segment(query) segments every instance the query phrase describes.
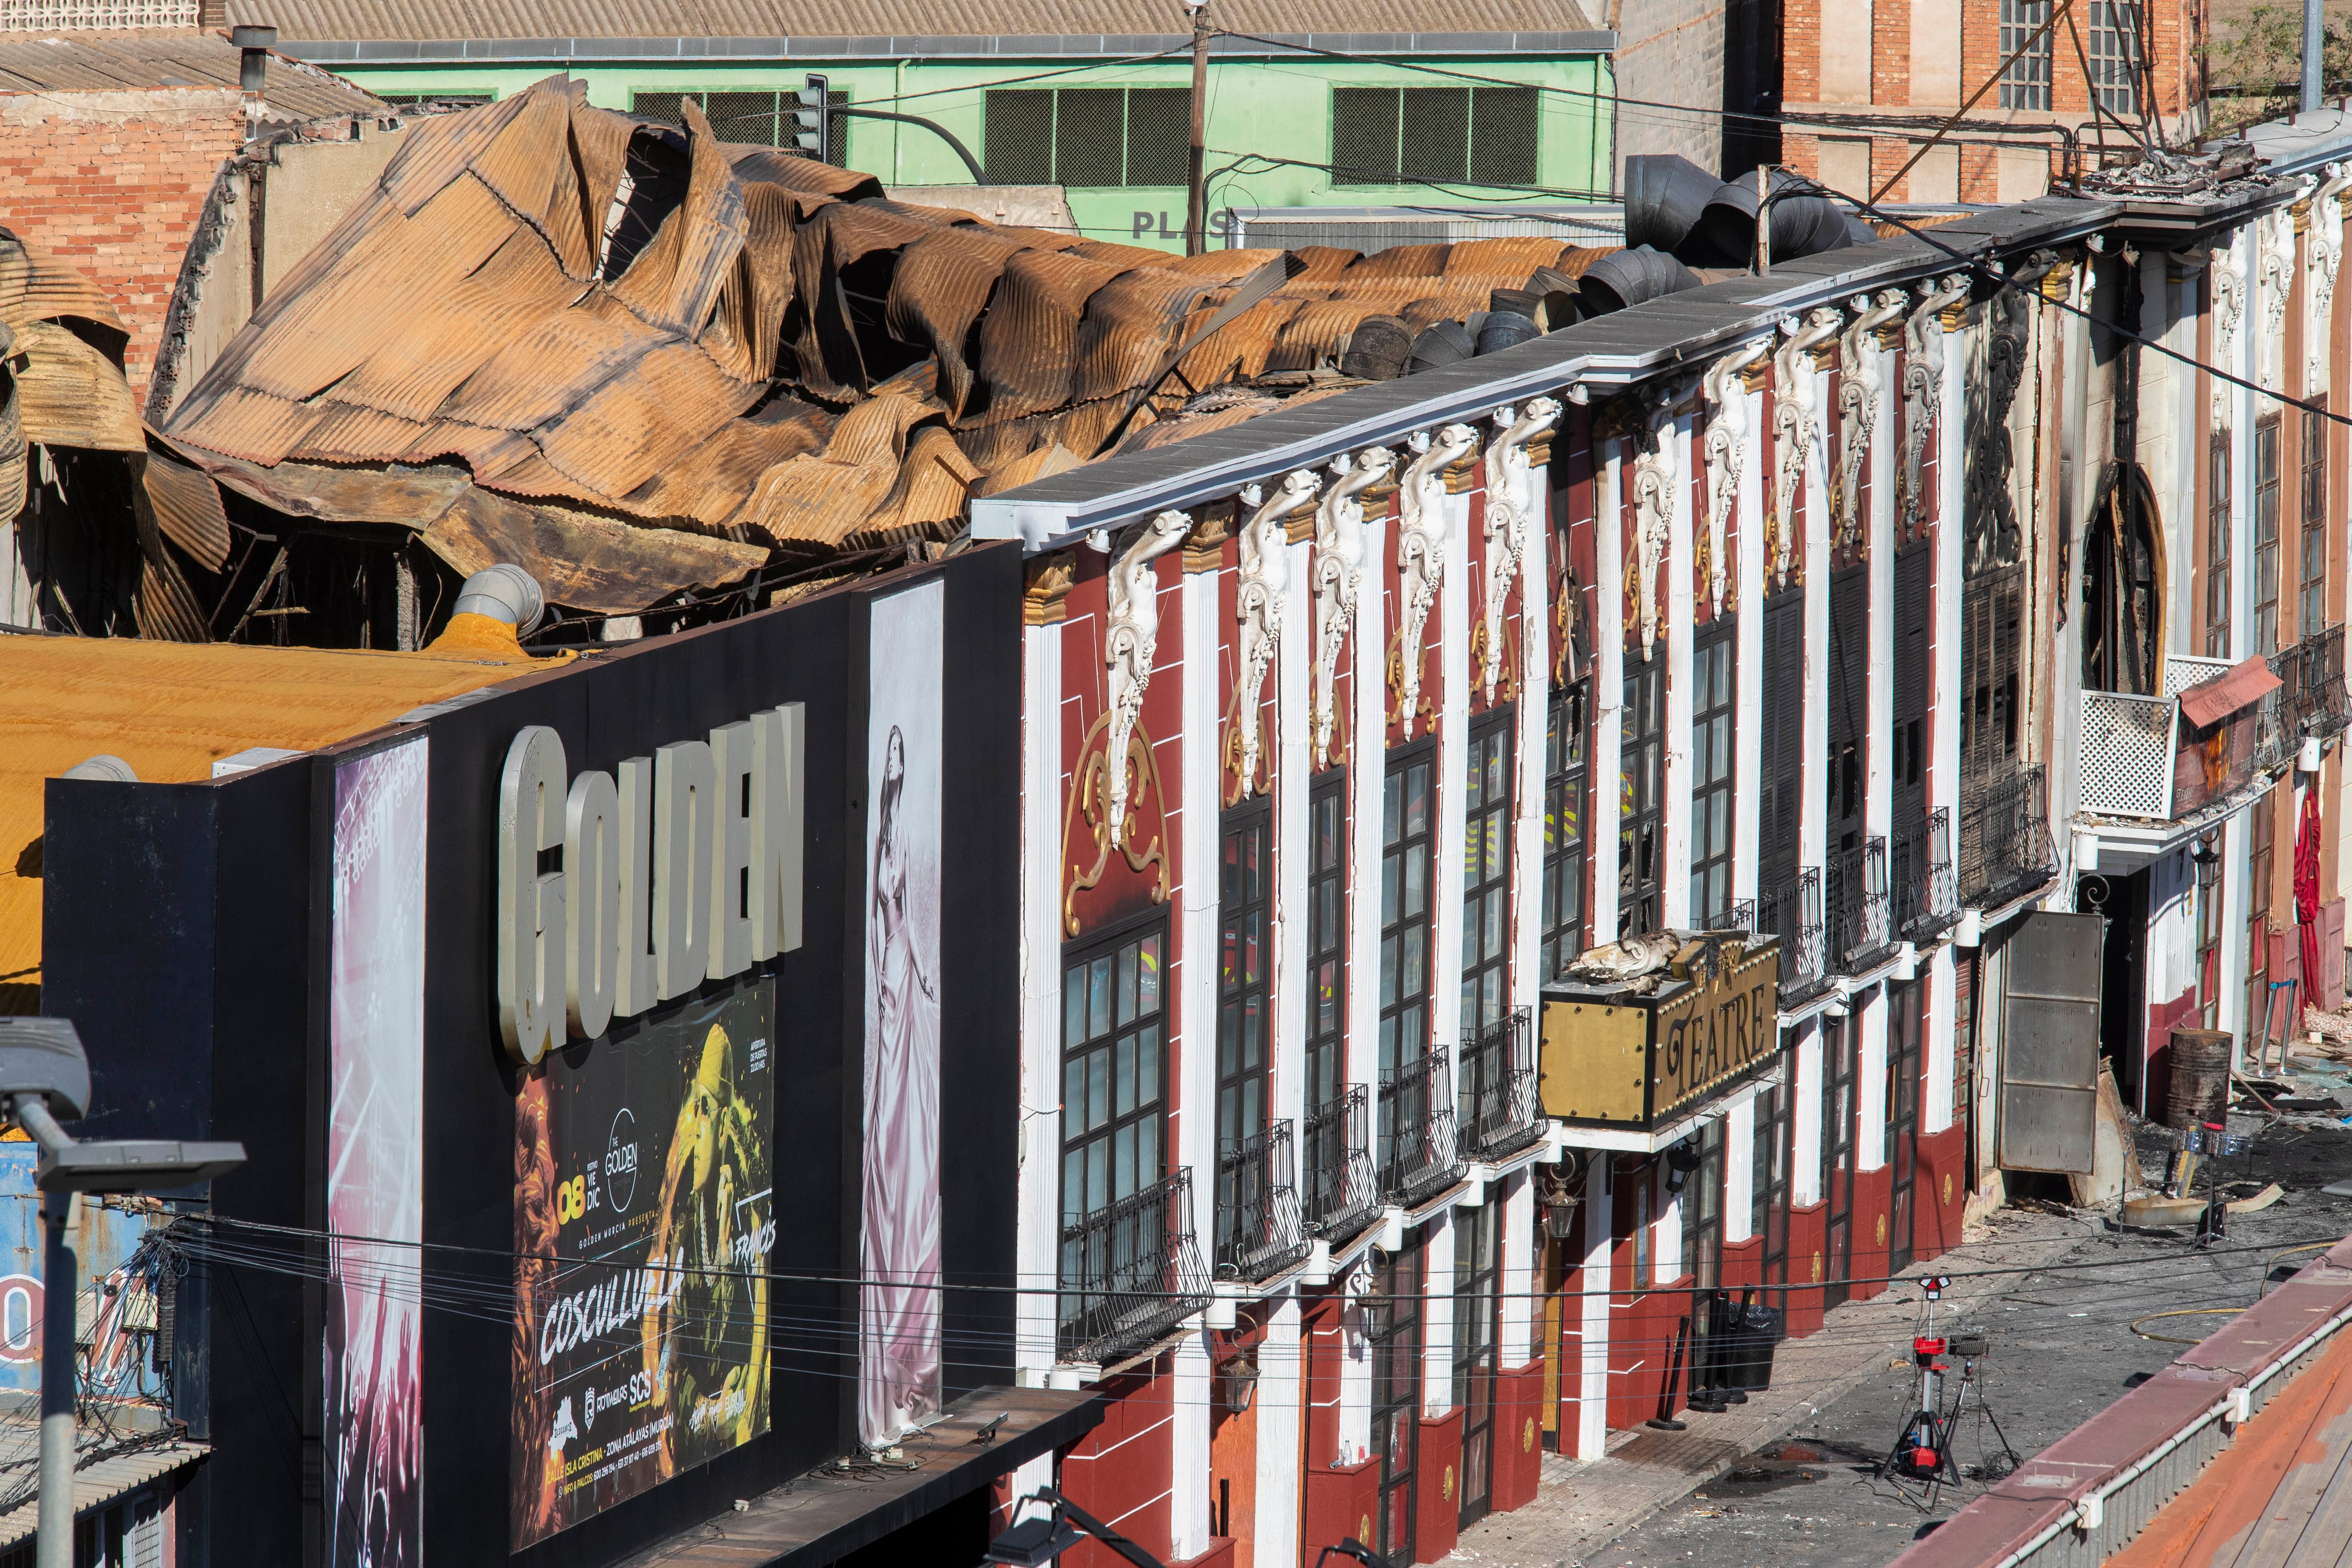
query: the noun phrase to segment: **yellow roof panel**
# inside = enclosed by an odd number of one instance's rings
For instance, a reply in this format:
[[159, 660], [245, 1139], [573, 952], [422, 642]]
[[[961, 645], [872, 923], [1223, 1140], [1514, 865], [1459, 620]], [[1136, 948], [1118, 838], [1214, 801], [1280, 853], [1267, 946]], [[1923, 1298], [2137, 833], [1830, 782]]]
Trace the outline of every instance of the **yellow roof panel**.
[[36, 842], [43, 832], [45, 781], [98, 753], [120, 755], [148, 783], [207, 780], [214, 761], [257, 746], [310, 751], [383, 726], [415, 707], [488, 686], [554, 663], [446, 649], [411, 653], [181, 644], [132, 639], [0, 636], [0, 986], [36, 983], [41, 956], [41, 893]]

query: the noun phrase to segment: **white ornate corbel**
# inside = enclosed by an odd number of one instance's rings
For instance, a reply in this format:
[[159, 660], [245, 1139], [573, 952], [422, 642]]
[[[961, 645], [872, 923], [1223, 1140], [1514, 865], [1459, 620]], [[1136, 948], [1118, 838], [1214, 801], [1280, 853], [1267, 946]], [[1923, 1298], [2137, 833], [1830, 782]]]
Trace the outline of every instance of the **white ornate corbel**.
[[1763, 356], [1770, 347], [1769, 339], [1752, 342], [1714, 362], [1705, 372], [1702, 384], [1706, 401], [1716, 411], [1710, 417], [1703, 450], [1707, 474], [1708, 594], [1712, 614], [1720, 616], [1727, 592], [1726, 551], [1727, 523], [1742, 479], [1748, 433], [1748, 413], [1741, 374]]
[[1408, 444], [1416, 454], [1400, 484], [1400, 523], [1396, 545], [1402, 620], [1399, 644], [1398, 711], [1406, 739], [1412, 736], [1416, 716], [1423, 666], [1421, 648], [1426, 622], [1446, 565], [1445, 469], [1475, 448], [1477, 435], [1468, 425], [1448, 424], [1434, 434], [1416, 432]]
[[2307, 314], [2305, 336], [2307, 351], [2305, 393], [2310, 394], [2327, 390], [2331, 343], [2332, 295], [2341, 258], [2343, 222], [2338, 196], [2352, 182], [2343, 163], [2326, 164], [2326, 178], [2313, 195], [2307, 234]]
[[1238, 539], [1239, 570], [1235, 600], [1243, 671], [1236, 703], [1242, 746], [1239, 793], [1244, 800], [1252, 794], [1259, 761], [1259, 727], [1254, 719], [1259, 705], [1264, 679], [1280, 640], [1289, 568], [1286, 520], [1312, 501], [1320, 481], [1311, 470], [1301, 469], [1286, 475], [1272, 499], [1265, 496], [1263, 487], [1253, 483], [1241, 490], [1241, 501], [1254, 509]]
[[1645, 661], [1652, 658], [1660, 614], [1657, 579], [1666, 548], [1673, 489], [1677, 480], [1673, 429], [1678, 389], [1668, 384], [1653, 384], [1642, 393], [1641, 426], [1636, 431], [1633, 486], [1636, 516], [1634, 561], [1636, 616]]
[[1549, 396], [1536, 396], [1515, 411], [1507, 406], [1496, 409], [1492, 416], [1498, 432], [1486, 449], [1485, 463], [1485, 604], [1486, 636], [1483, 677], [1486, 700], [1491, 703], [1502, 672], [1507, 597], [1524, 553], [1538, 500], [1527, 447], [1556, 424], [1561, 413], [1561, 404]]
[[1166, 510], [1132, 531], [1109, 570], [1108, 586], [1108, 630], [1105, 640], [1110, 720], [1106, 756], [1109, 784], [1108, 816], [1108, 843], [1122, 846], [1130, 789], [1127, 752], [1152, 673], [1158, 623], [1157, 583], [1152, 562], [1180, 546], [1191, 527], [1191, 518], [1181, 510]]
[[1335, 693], [1338, 658], [1349, 636], [1363, 568], [1362, 509], [1359, 493], [1387, 475], [1393, 468], [1394, 454], [1377, 446], [1356, 455], [1351, 461], [1344, 453], [1330, 465], [1339, 480], [1325, 492], [1317, 510], [1313, 577], [1318, 619], [1316, 678], [1315, 748], [1318, 766], [1327, 765], [1336, 721]]
[[[2235, 374], [2231, 362], [2235, 338], [2244, 317], [2246, 279], [2243, 271], [2235, 265], [2233, 247], [2223, 247], [2214, 250], [2210, 268], [2215, 364]], [[2216, 378], [2212, 390], [2212, 422], [2216, 427], [2227, 427], [2231, 385]]]
[[1785, 338], [1774, 355], [1775, 445], [1775, 483], [1772, 563], [1775, 585], [1784, 587], [1792, 548], [1792, 503], [1811, 450], [1820, 437], [1815, 402], [1816, 378], [1809, 357], [1814, 349], [1835, 335], [1843, 319], [1836, 309], [1826, 307], [1815, 310], [1801, 326], [1795, 316], [1783, 318], [1779, 326]]
[[2279, 390], [2284, 350], [2283, 328], [2293, 288], [2293, 215], [2290, 208], [2282, 207], [2253, 220], [2257, 244], [2257, 279], [2263, 307], [2263, 336], [2257, 344], [2258, 379], [2265, 389]]
[[1840, 426], [1841, 433], [1837, 540], [1841, 544], [1861, 546], [1865, 536], [1858, 514], [1861, 474], [1875, 428], [1883, 381], [1878, 331], [1904, 313], [1908, 298], [1900, 289], [1881, 292], [1874, 306], [1867, 295], [1856, 295], [1851, 304], [1856, 314], [1843, 334], [1841, 347]]
[[1919, 285], [1922, 300], [1905, 325], [1906, 353], [1903, 389], [1906, 405], [1901, 500], [1906, 530], [1916, 531], [1921, 511], [1920, 475], [1927, 437], [1940, 416], [1940, 393], [1945, 360], [1943, 312], [1969, 297], [1972, 285], [1967, 274], [1957, 274]]

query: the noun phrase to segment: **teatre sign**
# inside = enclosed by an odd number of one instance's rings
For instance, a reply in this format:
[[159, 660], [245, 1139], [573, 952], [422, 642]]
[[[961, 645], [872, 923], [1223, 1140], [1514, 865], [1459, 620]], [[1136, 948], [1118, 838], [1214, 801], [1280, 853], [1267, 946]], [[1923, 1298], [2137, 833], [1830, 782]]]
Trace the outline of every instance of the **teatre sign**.
[[[618, 776], [590, 771], [569, 782], [562, 739], [544, 725], [522, 728], [509, 751], [500, 790], [497, 993], [502, 1036], [510, 1053], [533, 1064], [551, 1047], [602, 1037], [614, 1016], [627, 1017], [801, 946], [804, 704], [783, 705], [619, 764]], [[550, 869], [546, 852], [559, 850], [561, 861]]]

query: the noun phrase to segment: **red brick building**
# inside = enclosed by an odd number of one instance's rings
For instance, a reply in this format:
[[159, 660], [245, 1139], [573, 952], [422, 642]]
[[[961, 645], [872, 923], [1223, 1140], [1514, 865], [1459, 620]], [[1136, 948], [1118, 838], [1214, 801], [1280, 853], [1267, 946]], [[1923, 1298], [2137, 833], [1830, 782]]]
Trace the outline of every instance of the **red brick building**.
[[[1784, 162], [1843, 192], [1875, 195], [1904, 202], [2009, 202], [2029, 199], [2066, 176], [2070, 161], [2087, 170], [2150, 139], [2176, 144], [2203, 129], [2205, 111], [2198, 52], [2208, 33], [2208, 0], [2135, 0], [2070, 8], [2051, 26], [2052, 0], [1785, 0], [1783, 111], [1791, 121], [1784, 138]], [[1963, 122], [1896, 178], [1936, 128], [1974, 97]]]
[[[143, 399], [184, 253], [203, 224], [217, 171], [247, 147], [247, 111], [238, 83], [241, 52], [222, 35], [197, 28], [0, 34], [0, 223], [90, 277], [110, 296], [130, 331], [125, 365], [134, 395]], [[265, 137], [326, 117], [388, 113], [383, 105], [346, 80], [290, 58], [269, 57], [260, 117]]]

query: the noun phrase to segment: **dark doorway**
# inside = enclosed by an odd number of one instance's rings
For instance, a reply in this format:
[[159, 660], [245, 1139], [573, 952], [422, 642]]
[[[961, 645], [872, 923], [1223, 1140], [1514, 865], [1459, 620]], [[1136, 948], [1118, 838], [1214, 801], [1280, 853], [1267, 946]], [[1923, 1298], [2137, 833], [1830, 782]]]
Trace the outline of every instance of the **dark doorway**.
[[1844, 1018], [1823, 1018], [1823, 1047], [1826, 1068], [1822, 1131], [1827, 1200], [1823, 1310], [1843, 1304], [1848, 1298], [1851, 1274], [1855, 1120], [1857, 1112], [1858, 1050], [1858, 1019], [1851, 1011]]
[[1491, 1199], [1476, 1208], [1456, 1208], [1454, 1215], [1454, 1400], [1465, 1409], [1459, 1524], [1465, 1527], [1485, 1517], [1491, 1509], [1495, 1427], [1495, 1385], [1499, 1332], [1500, 1278], [1500, 1200]]
[[1415, 1477], [1422, 1405], [1423, 1232], [1414, 1229], [1403, 1249], [1376, 1269], [1372, 1294], [1387, 1321], [1368, 1344], [1373, 1363], [1372, 1441], [1380, 1469], [1376, 1548], [1391, 1568], [1404, 1568], [1415, 1561]]
[[1899, 1273], [1914, 1260], [1921, 1046], [1927, 986], [1916, 980], [1888, 986], [1887, 1091], [1886, 1095], [1888, 1153], [1891, 1170], [1888, 1275]]
[[2076, 889], [2076, 912], [2097, 912], [2105, 920], [2101, 973], [2100, 1048], [2116, 1078], [2118, 1093], [2126, 1103], [2147, 1113], [2143, 1098], [2145, 1084], [2147, 936], [2152, 871], [2145, 868], [2126, 875], [2093, 874], [2079, 878]]

